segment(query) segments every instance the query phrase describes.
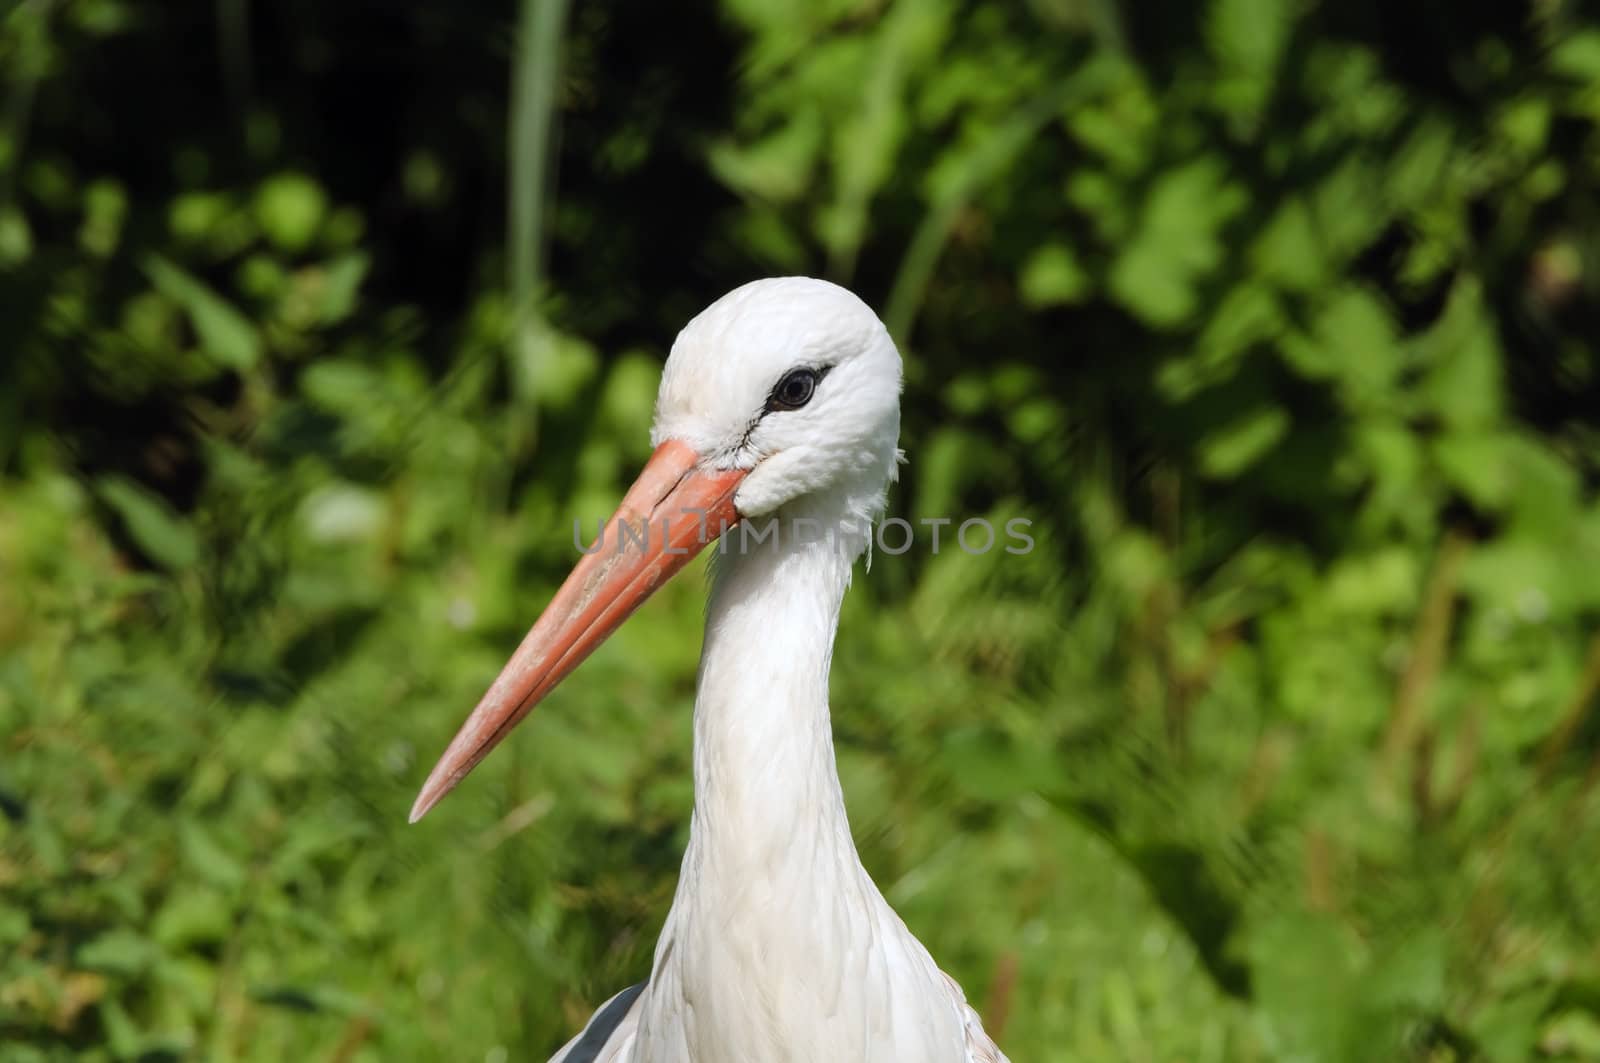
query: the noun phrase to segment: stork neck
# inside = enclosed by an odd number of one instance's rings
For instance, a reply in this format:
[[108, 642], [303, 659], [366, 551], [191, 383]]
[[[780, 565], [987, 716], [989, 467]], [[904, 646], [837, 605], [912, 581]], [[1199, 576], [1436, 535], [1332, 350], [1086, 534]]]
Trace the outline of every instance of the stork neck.
[[661, 936], [639, 1026], [637, 1060], [727, 1060], [908, 1059], [938, 1061], [968, 1058], [948, 983], [871, 882], [851, 839], [833, 753], [826, 683], [839, 613], [853, 561], [867, 541], [863, 530], [859, 542], [796, 544], [720, 557], [708, 615], [695, 716], [695, 805], [690, 838], [672, 909]]
[[839, 613], [853, 563], [865, 544], [865, 530], [847, 529], [818, 515], [819, 534], [809, 534], [804, 513], [782, 513], [777, 521], [777, 542], [754, 543], [750, 536], [735, 539], [719, 557], [709, 605], [695, 714], [695, 808], [691, 845], [754, 860], [776, 871], [811, 846], [794, 846], [797, 836], [810, 836], [834, 849], [848, 849], [849, 862], [856, 864], [835, 763], [828, 706], [828, 676]]

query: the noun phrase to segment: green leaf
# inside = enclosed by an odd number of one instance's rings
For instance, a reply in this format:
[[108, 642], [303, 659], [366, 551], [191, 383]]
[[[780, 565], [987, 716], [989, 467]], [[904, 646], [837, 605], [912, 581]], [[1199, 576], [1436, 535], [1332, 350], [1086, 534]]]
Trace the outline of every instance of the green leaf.
[[1577, 1008], [1568, 1008], [1552, 1019], [1538, 1040], [1543, 1054], [1575, 1058], [1587, 1061], [1600, 1059], [1600, 1019], [1595, 1013]]
[[1075, 138], [1105, 159], [1110, 167], [1119, 173], [1133, 175], [1143, 171], [1156, 140], [1155, 134], [1160, 113], [1143, 79], [1126, 71], [1118, 84], [1105, 98], [1069, 108], [1065, 121]]
[[1109, 174], [1082, 167], [1067, 178], [1066, 195], [1068, 201], [1089, 219], [1102, 239], [1108, 242], [1121, 243], [1132, 224], [1129, 202], [1125, 193], [1125, 186]]
[[169, 203], [167, 211], [168, 226], [172, 234], [185, 241], [197, 241], [209, 235], [229, 213], [229, 201], [224, 195], [214, 192], [193, 191], [178, 194]]
[[1362, 986], [1363, 1004], [1374, 1010], [1400, 1009], [1426, 1014], [1440, 1012], [1446, 1005], [1448, 944], [1445, 934], [1439, 928], [1421, 926], [1367, 961]]
[[1302, 199], [1294, 197], [1276, 211], [1252, 248], [1252, 255], [1255, 267], [1267, 281], [1287, 290], [1300, 291], [1310, 290], [1323, 282], [1329, 264], [1312, 220], [1311, 212]]
[[1600, 30], [1590, 28], [1574, 32], [1560, 40], [1550, 52], [1549, 63], [1553, 71], [1593, 84], [1600, 83]]
[[179, 826], [180, 848], [188, 868], [206, 882], [225, 889], [235, 889], [244, 882], [246, 875], [245, 867], [237, 859], [212, 837], [211, 832], [197, 821], [185, 819]]
[[916, 454], [917, 490], [911, 510], [918, 517], [939, 517], [953, 512], [963, 491], [989, 476], [987, 462], [992, 456], [990, 445], [975, 433], [957, 426], [946, 426], [935, 431]]
[[622, 357], [615, 362], [603, 385], [599, 403], [600, 414], [605, 423], [623, 432], [638, 433], [649, 425], [653, 412], [661, 371], [660, 363], [653, 358], [640, 354], [630, 354]]
[[1253, 411], [1204, 437], [1197, 446], [1201, 469], [1209, 476], [1220, 479], [1232, 479], [1261, 458], [1289, 432], [1290, 419], [1286, 411], [1276, 406], [1264, 406]]
[[1272, 71], [1278, 62], [1286, 45], [1292, 24], [1289, 7], [1285, 0], [1213, 0], [1207, 25], [1208, 41], [1215, 56], [1226, 65], [1264, 76]]
[[0, 268], [10, 268], [22, 264], [31, 257], [33, 249], [32, 232], [25, 215], [12, 204], [0, 205]]
[[99, 180], [91, 183], [84, 190], [84, 219], [79, 235], [81, 245], [89, 254], [103, 258], [112, 254], [118, 244], [128, 209], [127, 193], [121, 184], [110, 180]]
[[1365, 288], [1350, 287], [1339, 290], [1315, 315], [1311, 337], [1291, 333], [1280, 346], [1287, 362], [1310, 379], [1330, 377], [1339, 381], [1341, 396], [1349, 407], [1360, 409], [1386, 405], [1393, 401], [1393, 383], [1403, 369], [1402, 352], [1396, 341], [1396, 328], [1383, 302]]
[[1495, 326], [1485, 313], [1477, 286], [1469, 283], [1458, 284], [1440, 320], [1422, 337], [1420, 355], [1428, 370], [1419, 390], [1425, 402], [1446, 424], [1465, 429], [1486, 427], [1498, 421], [1502, 404], [1501, 356]]
[[152, 967], [161, 953], [152, 942], [130, 929], [113, 929], [79, 947], [75, 955], [76, 962], [83, 967], [126, 976], [136, 975]]
[[787, 122], [765, 137], [747, 144], [722, 141], [712, 145], [707, 157], [713, 172], [729, 188], [777, 203], [791, 202], [804, 194], [810, 186], [823, 136], [823, 124], [815, 112], [806, 111], [791, 116]]
[[1287, 0], [1213, 0], [1206, 27], [1208, 41], [1223, 73], [1214, 83], [1217, 103], [1226, 111], [1253, 119], [1265, 105], [1273, 90], [1277, 69], [1293, 26], [1293, 14]]
[[1197, 306], [1196, 282], [1219, 264], [1223, 253], [1219, 230], [1243, 205], [1242, 195], [1216, 159], [1204, 158], [1163, 174], [1155, 183], [1144, 205], [1137, 232], [1113, 264], [1107, 284], [1113, 297], [1155, 327], [1172, 327], [1191, 317]]
[[1441, 120], [1424, 120], [1409, 136], [1390, 163], [1387, 180], [1392, 202], [1403, 207], [1424, 207], [1439, 193], [1440, 186], [1448, 171], [1455, 148], [1450, 127]]
[[1314, 224], [1332, 263], [1342, 265], [1344, 258], [1357, 252], [1376, 236], [1388, 218], [1377, 165], [1364, 156], [1352, 154], [1343, 158], [1333, 171], [1320, 179], [1312, 188], [1310, 200]]
[[[1292, 912], [1276, 916], [1249, 935], [1247, 948], [1260, 1010], [1272, 1033], [1273, 1058], [1299, 1060], [1313, 1063], [1345, 1063], [1344, 1047], [1351, 1037], [1359, 955], [1353, 936], [1328, 917]], [[1380, 1051], [1370, 1058], [1387, 1058]]]
[[119, 476], [104, 476], [95, 483], [96, 491], [100, 498], [117, 513], [125, 530], [142, 552], [152, 560], [170, 569], [184, 569], [195, 565], [199, 555], [198, 539], [189, 523], [174, 511], [161, 499], [133, 481]]
[[1512, 100], [1494, 118], [1494, 125], [1503, 143], [1519, 158], [1532, 159], [1542, 151], [1548, 137], [1552, 115], [1551, 103], [1543, 97], [1529, 94]]
[[360, 287], [371, 265], [370, 256], [362, 252], [350, 252], [338, 257], [328, 264], [323, 274], [319, 317], [324, 324], [335, 324], [349, 317], [356, 307]]
[[1461, 588], [1486, 608], [1514, 609], [1530, 602], [1527, 611], [1559, 620], [1600, 604], [1600, 570], [1571, 565], [1571, 548], [1561, 540], [1551, 541], [1529, 534], [1502, 538], [1475, 547], [1461, 567]]
[[247, 318], [208, 286], [159, 255], [149, 255], [144, 262], [144, 269], [158, 290], [184, 310], [194, 327], [204, 352], [225, 368], [243, 371], [252, 368], [260, 358], [260, 339], [254, 327]]
[[941, 758], [946, 770], [959, 788], [973, 798], [984, 801], [1006, 801], [1023, 794], [1048, 790], [1057, 778], [1043, 749], [1016, 744], [1002, 735], [978, 726], [964, 726], [951, 731], [942, 741]]
[[101, 1002], [99, 1013], [106, 1032], [106, 1041], [115, 1059], [135, 1059], [142, 1053], [143, 1041], [139, 1028], [128, 1014], [124, 1006], [114, 997]]
[[1505, 443], [1507, 438], [1504, 434], [1474, 431], [1460, 431], [1443, 435], [1433, 445], [1434, 456], [1447, 481], [1475, 505], [1486, 511], [1498, 511], [1506, 504], [1511, 490], [1510, 469], [1505, 457]]
[[1082, 300], [1091, 290], [1091, 279], [1066, 245], [1059, 243], [1049, 243], [1040, 248], [1031, 256], [1022, 269], [1019, 285], [1023, 301], [1034, 308], [1074, 303]]
[[543, 404], [553, 409], [569, 409], [599, 374], [601, 366], [597, 352], [591, 345], [576, 337], [558, 333], [550, 337], [535, 368], [535, 392]]
[[1357, 617], [1406, 614], [1415, 607], [1420, 581], [1416, 555], [1407, 549], [1396, 547], [1343, 558], [1331, 568], [1327, 576], [1325, 595], [1330, 611]]
[[6, 902], [0, 902], [0, 945], [8, 949], [16, 947], [26, 937], [30, 930], [30, 920], [26, 911]]
[[1108, 277], [1108, 288], [1120, 302], [1152, 326], [1167, 327], [1179, 325], [1189, 318], [1196, 306], [1196, 299], [1187, 271], [1179, 267], [1163, 253], [1159, 243], [1151, 240], [1142, 240], [1128, 247], [1116, 260]]
[[153, 937], [166, 949], [176, 951], [225, 941], [234, 930], [234, 914], [231, 906], [216, 890], [192, 886], [181, 886], [174, 890], [155, 918], [152, 929]]
[[387, 389], [382, 374], [347, 357], [319, 361], [311, 365], [299, 376], [300, 390], [310, 402], [325, 410], [360, 420], [363, 413], [369, 412], [374, 399], [385, 394]]
[[1581, 475], [1577, 467], [1546, 441], [1529, 433], [1520, 432], [1510, 436], [1506, 443], [1504, 459], [1509, 469], [1515, 530], [1550, 536], [1558, 535], [1577, 521], [1582, 493]]
[[1536, 1049], [1541, 1021], [1554, 995], [1554, 986], [1539, 986], [1491, 999], [1468, 1015], [1468, 1028], [1486, 1059], [1493, 1063], [1521, 1063], [1533, 1057]]
[[329, 209], [327, 197], [321, 186], [309, 176], [296, 173], [285, 173], [266, 179], [258, 188], [255, 199], [255, 214], [262, 231], [269, 240], [287, 252], [296, 253], [306, 250], [315, 238]]

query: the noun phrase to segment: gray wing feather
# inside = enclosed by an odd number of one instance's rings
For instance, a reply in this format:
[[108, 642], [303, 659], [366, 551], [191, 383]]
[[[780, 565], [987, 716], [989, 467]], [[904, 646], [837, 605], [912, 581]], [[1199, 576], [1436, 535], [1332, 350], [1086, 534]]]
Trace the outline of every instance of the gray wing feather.
[[638, 1019], [636, 1004], [647, 984], [642, 982], [619, 992], [599, 1008], [581, 1033], [554, 1055], [549, 1063], [620, 1063], [628, 1057], [624, 1054], [631, 1046]]

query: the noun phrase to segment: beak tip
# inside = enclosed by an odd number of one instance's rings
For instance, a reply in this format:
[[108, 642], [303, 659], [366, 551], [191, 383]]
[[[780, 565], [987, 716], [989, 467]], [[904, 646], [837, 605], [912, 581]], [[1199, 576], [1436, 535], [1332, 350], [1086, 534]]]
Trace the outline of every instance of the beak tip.
[[448, 791], [450, 787], [439, 787], [437, 778], [430, 778], [419, 793], [409, 813], [408, 823], [415, 824], [430, 812]]

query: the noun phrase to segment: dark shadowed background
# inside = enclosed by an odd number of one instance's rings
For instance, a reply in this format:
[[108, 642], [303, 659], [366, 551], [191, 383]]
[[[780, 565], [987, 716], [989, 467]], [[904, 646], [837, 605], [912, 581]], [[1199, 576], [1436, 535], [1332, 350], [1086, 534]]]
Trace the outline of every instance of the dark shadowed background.
[[906, 355], [905, 466], [891, 515], [1035, 521], [1028, 555], [918, 546], [857, 573], [834, 662], [833, 703], [841, 770], [863, 859], [911, 927], [965, 987], [1015, 1061], [1600, 1061], [1600, 24], [1568, 0], [1420, 3], [1393, 0], [724, 1], [720, 4], [0, 0], [0, 1060], [542, 1060], [611, 992], [643, 976], [674, 885], [690, 807], [689, 728], [703, 586], [691, 577], [662, 592], [421, 826], [404, 819], [425, 772], [574, 559], [572, 519], [603, 517], [643, 458], [658, 368], [679, 326], [720, 293], [757, 276], [806, 272], [848, 284], [882, 313]]

